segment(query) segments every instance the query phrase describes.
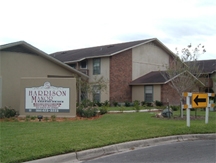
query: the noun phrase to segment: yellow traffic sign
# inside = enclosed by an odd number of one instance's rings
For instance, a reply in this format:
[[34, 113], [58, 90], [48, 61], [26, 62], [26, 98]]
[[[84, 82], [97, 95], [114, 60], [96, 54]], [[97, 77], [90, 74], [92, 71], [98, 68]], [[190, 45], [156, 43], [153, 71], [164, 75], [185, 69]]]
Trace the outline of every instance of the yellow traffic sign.
[[207, 107], [208, 98], [208, 94], [206, 93], [201, 94], [203, 93], [193, 93], [192, 96], [192, 108], [203, 108]]

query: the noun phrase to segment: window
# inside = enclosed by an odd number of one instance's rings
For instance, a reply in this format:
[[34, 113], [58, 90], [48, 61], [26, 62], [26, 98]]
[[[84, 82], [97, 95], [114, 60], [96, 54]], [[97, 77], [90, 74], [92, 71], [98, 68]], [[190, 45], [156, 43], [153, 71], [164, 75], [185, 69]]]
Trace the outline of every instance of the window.
[[101, 62], [100, 58], [96, 58], [94, 59], [93, 60], [93, 75], [97, 75], [100, 74], [100, 69], [101, 65], [100, 67], [101, 63]]
[[98, 85], [94, 85], [93, 88], [93, 101], [96, 102], [100, 102], [100, 90]]
[[69, 66], [75, 69], [76, 69], [76, 64], [75, 63], [73, 64], [69, 64]]
[[81, 61], [80, 64], [80, 68], [82, 69], [86, 69], [87, 67], [87, 61], [85, 60], [83, 61]]
[[153, 86], [146, 86], [144, 87], [145, 93], [145, 102], [153, 102]]

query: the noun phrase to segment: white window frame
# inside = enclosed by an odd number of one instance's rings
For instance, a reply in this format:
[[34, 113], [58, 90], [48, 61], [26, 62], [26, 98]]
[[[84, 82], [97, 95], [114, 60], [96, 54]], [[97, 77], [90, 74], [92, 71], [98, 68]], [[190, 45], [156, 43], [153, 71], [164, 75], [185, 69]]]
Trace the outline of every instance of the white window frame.
[[[154, 101], [153, 90], [153, 85], [148, 85], [144, 86], [144, 94], [145, 100], [143, 101], [148, 102], [153, 102]], [[147, 95], [147, 94], [151, 95], [151, 100], [146, 99], [148, 98]], [[149, 89], [150, 88], [152, 89]]]
[[[80, 69], [87, 69], [87, 60], [82, 60], [84, 61], [80, 61]], [[86, 63], [86, 66], [84, 67], [83, 68], [81, 63], [84, 62]]]
[[[97, 75], [101, 74], [101, 58], [94, 58], [93, 61], [93, 75]], [[99, 64], [99, 66], [95, 66], [95, 64]], [[98, 62], [95, 61], [100, 61]], [[99, 67], [99, 68], [98, 69], [98, 67]]]

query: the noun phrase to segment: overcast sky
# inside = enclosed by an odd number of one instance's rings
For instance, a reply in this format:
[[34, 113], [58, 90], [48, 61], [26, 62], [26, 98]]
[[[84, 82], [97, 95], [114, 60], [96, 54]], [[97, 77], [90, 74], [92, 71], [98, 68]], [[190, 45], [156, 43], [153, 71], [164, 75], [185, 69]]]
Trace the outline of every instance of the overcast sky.
[[180, 49], [191, 43], [195, 46], [200, 43], [204, 44], [207, 52], [199, 57], [199, 60], [206, 59], [216, 59], [216, 0], [0, 0], [0, 16], [1, 20], [0, 31], [0, 45], [22, 40], [49, 54], [54, 52], [101, 45], [139, 40], [151, 38], [157, 38], [171, 50], [174, 52], [176, 47]]

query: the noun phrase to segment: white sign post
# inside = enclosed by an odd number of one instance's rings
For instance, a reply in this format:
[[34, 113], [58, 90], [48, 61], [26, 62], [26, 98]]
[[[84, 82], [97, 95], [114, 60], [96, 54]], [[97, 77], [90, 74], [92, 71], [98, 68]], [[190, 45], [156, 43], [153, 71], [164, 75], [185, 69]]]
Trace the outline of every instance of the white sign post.
[[205, 119], [205, 123], [208, 124], [209, 111], [211, 107], [214, 107], [214, 104], [210, 102], [210, 97], [214, 97], [216, 95], [213, 93], [208, 93], [208, 100], [207, 98], [208, 102], [207, 101], [208, 104], [206, 108], [206, 114]]
[[207, 125], [208, 123], [209, 111], [209, 107], [206, 107], [205, 122]]
[[191, 104], [190, 103], [190, 99], [192, 95], [192, 93], [186, 92], [188, 93], [183, 93], [183, 96], [187, 97], [186, 98], [186, 105], [184, 107], [186, 110], [186, 116], [187, 126], [190, 127], [190, 108], [192, 108]]
[[186, 110], [187, 118], [186, 116], [187, 126], [190, 127], [190, 108], [199, 108], [206, 107], [205, 118], [205, 123], [208, 124], [209, 111], [210, 107], [214, 107], [214, 104], [210, 104], [209, 99], [210, 97], [214, 96], [214, 93], [197, 93], [185, 92], [184, 91], [183, 96], [186, 97], [186, 105], [184, 105], [184, 107]]

